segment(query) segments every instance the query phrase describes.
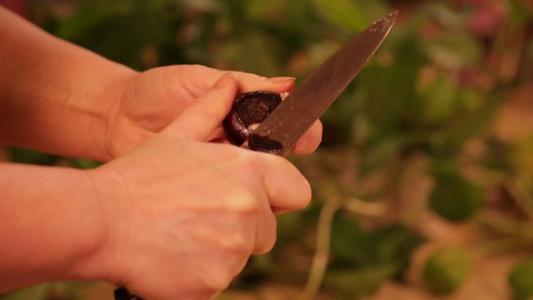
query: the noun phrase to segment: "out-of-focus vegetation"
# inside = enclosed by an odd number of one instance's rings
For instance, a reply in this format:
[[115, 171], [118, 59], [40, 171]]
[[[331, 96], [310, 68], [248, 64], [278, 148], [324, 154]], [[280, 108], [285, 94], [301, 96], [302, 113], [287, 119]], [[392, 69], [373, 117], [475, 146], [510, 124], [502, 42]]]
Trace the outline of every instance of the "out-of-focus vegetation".
[[[294, 76], [300, 81], [345, 42], [376, 20], [395, 9], [401, 9], [398, 21], [387, 39], [370, 62], [322, 118], [325, 127], [323, 145], [316, 154], [306, 157], [290, 157], [313, 184], [314, 200], [308, 209], [280, 216], [278, 242], [272, 253], [252, 258], [243, 273], [220, 299], [238, 299], [239, 292], [256, 295], [266, 286], [294, 287], [285, 299], [356, 299], [374, 294], [384, 282], [394, 282], [431, 293], [449, 294], [456, 292], [474, 274], [471, 267], [477, 260], [499, 254], [533, 256], [533, 132], [511, 140], [494, 131], [494, 124], [513, 91], [533, 82], [533, 4], [526, 0], [443, 0], [439, 1], [287, 0], [150, 0], [30, 1], [28, 17], [50, 32], [138, 70], [164, 65], [192, 63], [256, 73], [266, 76]], [[530, 260], [516, 266], [512, 273], [499, 273], [517, 299], [527, 299], [533, 295]], [[70, 160], [19, 149], [11, 149], [14, 161], [48, 164], [68, 164], [78, 167], [94, 167], [96, 163], [84, 160]], [[0, 297], [0, 299], [71, 299], [77, 290], [69, 284], [39, 286], [31, 297], [17, 293]], [[475, 240], [455, 240], [440, 236], [431, 229], [436, 224], [473, 228], [477, 234]], [[417, 251], [431, 243], [438, 244], [419, 263], [418, 274], [414, 266]]]

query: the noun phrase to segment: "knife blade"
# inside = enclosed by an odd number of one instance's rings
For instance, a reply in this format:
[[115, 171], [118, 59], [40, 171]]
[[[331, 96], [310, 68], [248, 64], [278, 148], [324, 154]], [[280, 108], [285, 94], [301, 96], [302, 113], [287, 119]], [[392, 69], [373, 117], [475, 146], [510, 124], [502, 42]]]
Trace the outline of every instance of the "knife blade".
[[281, 143], [283, 148], [277, 155], [285, 156], [301, 137], [338, 97], [366, 64], [385, 39], [395, 22], [399, 11], [394, 11], [385, 17], [378, 20], [347, 43], [330, 57], [291, 92], [253, 132], [256, 135]]

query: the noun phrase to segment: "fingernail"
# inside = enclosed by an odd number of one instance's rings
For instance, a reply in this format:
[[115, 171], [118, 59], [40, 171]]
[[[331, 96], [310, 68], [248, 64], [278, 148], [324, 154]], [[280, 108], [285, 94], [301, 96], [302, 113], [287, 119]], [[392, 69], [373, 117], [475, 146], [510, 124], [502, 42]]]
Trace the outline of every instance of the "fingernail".
[[277, 83], [283, 83], [288, 82], [295, 81], [295, 78], [293, 77], [274, 77], [266, 79], [270, 82]]

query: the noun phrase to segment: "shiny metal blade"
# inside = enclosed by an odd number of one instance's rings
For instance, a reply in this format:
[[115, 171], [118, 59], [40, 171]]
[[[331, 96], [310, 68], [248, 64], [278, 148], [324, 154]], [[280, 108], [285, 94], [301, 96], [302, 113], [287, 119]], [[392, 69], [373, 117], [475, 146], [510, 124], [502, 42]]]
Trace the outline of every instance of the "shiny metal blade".
[[283, 146], [283, 151], [278, 155], [285, 156], [300, 138], [337, 98], [364, 66], [376, 51], [390, 31], [399, 12], [395, 11], [387, 16], [377, 21], [346, 44], [321, 65], [290, 93], [287, 97], [260, 125], [253, 133], [261, 136], [265, 136], [272, 140], [280, 142]]

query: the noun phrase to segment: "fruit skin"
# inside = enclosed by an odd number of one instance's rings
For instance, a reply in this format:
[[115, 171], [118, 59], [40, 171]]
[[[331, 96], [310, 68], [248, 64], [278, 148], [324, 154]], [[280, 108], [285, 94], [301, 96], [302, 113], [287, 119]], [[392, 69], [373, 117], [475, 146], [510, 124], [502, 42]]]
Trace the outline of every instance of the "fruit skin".
[[117, 288], [114, 292], [115, 300], [143, 300], [143, 299], [131, 294], [127, 289], [123, 288]]
[[242, 94], [237, 97], [229, 114], [224, 120], [222, 124], [228, 141], [234, 145], [241, 146], [244, 142], [248, 141], [249, 147], [253, 150], [277, 154], [282, 150], [282, 145], [278, 141], [274, 141], [268, 138], [253, 133], [252, 125], [259, 124], [277, 107], [282, 100], [280, 95], [275, 93], [264, 91], [256, 91]]
[[522, 300], [533, 299], [533, 259], [532, 259], [522, 262], [514, 267], [509, 276], [509, 283], [513, 291], [514, 295], [514, 299], [518, 300]]
[[278, 155], [283, 149], [283, 145], [279, 142], [271, 139], [265, 136], [261, 136], [257, 134], [250, 133], [248, 137], [248, 146], [251, 150], [264, 152], [273, 154]]

